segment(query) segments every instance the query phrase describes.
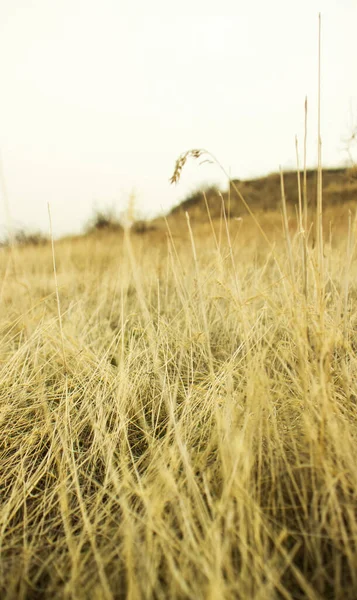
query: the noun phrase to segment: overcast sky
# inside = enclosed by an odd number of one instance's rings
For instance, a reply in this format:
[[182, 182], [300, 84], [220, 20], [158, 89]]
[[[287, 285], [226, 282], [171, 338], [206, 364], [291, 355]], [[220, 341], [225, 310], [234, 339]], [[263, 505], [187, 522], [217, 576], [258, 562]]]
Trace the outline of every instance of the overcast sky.
[[[176, 159], [184, 150], [203, 147], [214, 153], [234, 178], [245, 178], [295, 166], [295, 135], [303, 142], [305, 94], [309, 103], [309, 138], [308, 161], [311, 166], [316, 165], [316, 148], [318, 13], [322, 11], [322, 128], [323, 160], [326, 165], [341, 165], [347, 160], [343, 141], [357, 124], [356, 32], [357, 4], [355, 0], [246, 1], [238, 0], [181, 0], [177, 3], [159, 0], [0, 0], [0, 149], [11, 215], [15, 224], [48, 231], [47, 200], [51, 205], [55, 234], [79, 231], [92, 213], [93, 206], [115, 206], [119, 212], [125, 208], [130, 192], [136, 189], [138, 210], [151, 215], [167, 210], [203, 182], [226, 185], [218, 167], [189, 163], [178, 186], [170, 186], [169, 181]], [[0, 230], [4, 230], [6, 219], [2, 200], [0, 206]]]

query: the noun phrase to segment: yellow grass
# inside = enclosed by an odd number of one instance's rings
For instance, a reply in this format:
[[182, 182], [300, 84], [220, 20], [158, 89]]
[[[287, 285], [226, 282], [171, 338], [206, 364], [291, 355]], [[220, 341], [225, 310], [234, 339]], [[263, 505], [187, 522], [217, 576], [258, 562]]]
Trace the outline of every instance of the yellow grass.
[[284, 217], [285, 240], [279, 213], [256, 215], [272, 245], [265, 241], [251, 218], [194, 225], [189, 220], [169, 233], [158, 231], [141, 235], [103, 234], [54, 244], [60, 306], [57, 301], [51, 246], [19, 248], [0, 250], [1, 287], [0, 408], [1, 429], [0, 582], [1, 598], [135, 599], [355, 599], [357, 594], [357, 414], [356, 306], [357, 270], [354, 255], [355, 224], [352, 217], [348, 236], [348, 212], [331, 208], [326, 218], [325, 233], [331, 220], [332, 239], [325, 243], [322, 300], [317, 251], [308, 243], [306, 297], [303, 252], [294, 214]]

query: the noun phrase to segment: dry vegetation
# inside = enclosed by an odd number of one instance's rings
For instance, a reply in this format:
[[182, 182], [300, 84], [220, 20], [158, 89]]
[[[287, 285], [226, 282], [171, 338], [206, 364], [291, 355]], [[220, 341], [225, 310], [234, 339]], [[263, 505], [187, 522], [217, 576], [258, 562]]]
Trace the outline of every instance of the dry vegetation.
[[295, 209], [290, 207], [290, 229], [284, 229], [279, 211], [256, 214], [268, 242], [249, 215], [240, 220], [206, 219], [201, 223], [169, 217], [170, 234], [163, 229], [143, 233], [101, 232], [55, 244], [62, 324], [59, 320], [50, 246], [2, 248], [0, 258], [1, 285], [0, 412], [1, 425], [0, 586], [2, 599], [199, 599], [206, 600], [335, 599], [355, 600], [357, 594], [357, 378], [355, 222], [346, 205], [326, 209], [324, 256], [309, 241], [304, 259], [304, 234], [298, 231]]
[[[234, 184], [238, 185], [240, 191], [244, 197], [249, 202], [249, 206], [256, 211], [276, 211], [281, 205], [280, 173], [272, 173], [267, 176], [251, 180], [233, 180], [231, 187], [231, 193], [223, 193], [226, 211], [230, 210], [230, 215], [235, 218], [248, 214], [239, 198], [234, 192]], [[357, 198], [357, 167], [323, 169], [323, 193], [325, 206], [339, 206], [351, 202], [355, 202]], [[172, 210], [172, 214], [176, 216], [189, 210], [191, 217], [202, 221], [202, 217], [206, 218], [205, 202], [200, 189]], [[293, 207], [297, 207], [299, 199], [297, 180], [297, 172], [284, 172], [285, 191], [287, 204]], [[317, 197], [317, 170], [307, 170], [306, 177], [307, 193], [310, 209], [315, 210]], [[206, 194], [212, 218], [219, 218], [221, 214], [221, 204], [217, 199], [219, 195], [214, 187], [207, 189]]]

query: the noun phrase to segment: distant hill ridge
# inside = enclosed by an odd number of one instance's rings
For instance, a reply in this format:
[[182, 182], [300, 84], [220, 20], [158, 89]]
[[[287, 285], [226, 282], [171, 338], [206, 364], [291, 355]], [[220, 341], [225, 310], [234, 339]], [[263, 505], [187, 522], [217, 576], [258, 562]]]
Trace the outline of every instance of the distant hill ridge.
[[[234, 184], [252, 209], [265, 211], [279, 209], [281, 204], [280, 173], [273, 173], [266, 176], [253, 179], [244, 180], [234, 179], [231, 184], [230, 213], [232, 217], [238, 217], [245, 214], [246, 210], [234, 189]], [[340, 204], [357, 200], [357, 167], [349, 168], [324, 168], [322, 177], [323, 199], [325, 205]], [[206, 216], [206, 207], [202, 191], [197, 191], [171, 210], [170, 215], [175, 215], [187, 211], [194, 217]], [[287, 203], [293, 206], [298, 204], [298, 183], [296, 171], [285, 171], [284, 176], [284, 184]], [[212, 187], [205, 190], [205, 192], [212, 218], [217, 218], [221, 215], [222, 203], [218, 189]], [[317, 170], [308, 169], [306, 174], [308, 206], [316, 206], [317, 182]], [[229, 196], [228, 191], [222, 192], [226, 211], [228, 210]], [[301, 173], [301, 188], [303, 194], [303, 173]]]

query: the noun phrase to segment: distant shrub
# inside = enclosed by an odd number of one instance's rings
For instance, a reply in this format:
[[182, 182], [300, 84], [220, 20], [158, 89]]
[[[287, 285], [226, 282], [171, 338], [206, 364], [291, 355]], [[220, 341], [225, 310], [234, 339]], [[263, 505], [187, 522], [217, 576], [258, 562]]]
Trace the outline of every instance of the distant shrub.
[[93, 216], [87, 224], [85, 228], [85, 233], [90, 233], [106, 231], [122, 231], [123, 227], [118, 216], [113, 208], [108, 208], [104, 209], [95, 209]]
[[15, 233], [14, 240], [17, 245], [24, 246], [39, 246], [46, 245], [49, 241], [49, 237], [43, 233], [39, 231], [32, 231], [20, 230]]
[[17, 246], [41, 246], [46, 245], [49, 241], [49, 237], [43, 233], [39, 231], [28, 231], [24, 229], [20, 229], [15, 231], [12, 237], [8, 236], [4, 237], [0, 245], [3, 247], [8, 247], [12, 243]]
[[142, 234], [146, 233], [150, 231], [153, 231], [157, 229], [150, 221], [143, 220], [139, 220], [134, 222], [131, 228], [132, 232], [138, 234]]

